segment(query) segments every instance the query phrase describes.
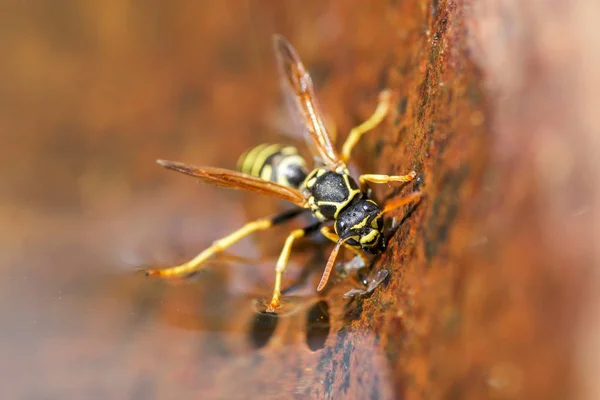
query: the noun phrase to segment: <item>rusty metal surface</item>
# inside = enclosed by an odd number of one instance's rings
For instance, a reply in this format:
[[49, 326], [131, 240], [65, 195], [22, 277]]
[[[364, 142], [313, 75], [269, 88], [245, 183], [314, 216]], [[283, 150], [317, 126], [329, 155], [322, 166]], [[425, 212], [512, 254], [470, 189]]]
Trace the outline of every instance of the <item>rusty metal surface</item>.
[[[557, 49], [584, 52], [581, 37], [553, 35], [560, 14], [574, 27], [581, 16], [569, 5], [549, 10], [534, 2], [526, 7], [511, 2], [410, 0], [373, 2], [355, 1], [335, 2], [276, 1], [135, 3], [99, 2], [13, 3], [0, 31], [5, 61], [0, 65], [1, 175], [0, 207], [2, 279], [0, 283], [0, 392], [3, 398], [342, 398], [346, 399], [439, 398], [568, 398], [582, 389], [578, 376], [579, 354], [588, 350], [579, 330], [591, 281], [588, 267], [593, 264], [594, 170], [593, 114], [583, 107], [587, 87], [571, 81], [580, 64], [565, 64]], [[185, 259], [246, 220], [274, 212], [279, 204], [258, 197], [197, 185], [192, 180], [161, 170], [154, 162], [157, 157], [230, 168], [246, 147], [268, 140], [285, 140], [270, 34], [283, 32], [297, 48], [315, 81], [319, 99], [341, 136], [373, 111], [378, 92], [384, 85], [396, 90], [395, 108], [387, 121], [361, 141], [355, 160], [366, 171], [393, 174], [419, 170], [419, 182], [400, 189], [379, 187], [376, 194], [386, 200], [420, 187], [428, 195], [418, 204], [393, 213], [396, 226], [386, 253], [375, 260], [373, 270], [389, 269], [390, 278], [369, 296], [349, 301], [341, 297], [354, 284], [340, 279], [325, 294], [331, 326], [323, 348], [313, 351], [307, 342], [307, 317], [317, 299], [313, 289], [327, 249], [300, 245], [286, 276], [286, 285], [295, 281], [307, 266], [316, 272], [301, 289], [288, 298], [287, 313], [275, 322], [256, 317], [254, 301], [270, 295], [273, 264], [288, 226], [241, 243], [230, 252], [242, 258], [218, 259], [196, 279], [169, 283], [146, 279], [134, 270], [143, 265], [167, 265]]]

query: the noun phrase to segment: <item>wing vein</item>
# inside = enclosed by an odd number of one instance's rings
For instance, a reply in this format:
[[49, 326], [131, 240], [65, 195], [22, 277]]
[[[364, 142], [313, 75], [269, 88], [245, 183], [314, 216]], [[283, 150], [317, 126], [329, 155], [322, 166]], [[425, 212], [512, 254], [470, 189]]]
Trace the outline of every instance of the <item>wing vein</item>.
[[160, 160], [156, 160], [160, 165], [168, 169], [176, 171], [197, 178], [206, 183], [212, 184], [216, 186], [244, 190], [279, 198], [293, 203], [301, 207], [306, 207], [306, 200], [301, 191], [269, 181], [265, 180], [243, 173], [231, 170], [220, 168], [204, 166], [195, 166], [174, 161]]
[[275, 35], [273, 41], [278, 63], [278, 67], [281, 77], [283, 94], [288, 99], [292, 99], [292, 112], [302, 120], [310, 149], [317, 158], [326, 165], [334, 169], [338, 167], [345, 166], [338, 153], [332, 144], [324, 124], [314, 92], [312, 80], [292, 45], [280, 35]]

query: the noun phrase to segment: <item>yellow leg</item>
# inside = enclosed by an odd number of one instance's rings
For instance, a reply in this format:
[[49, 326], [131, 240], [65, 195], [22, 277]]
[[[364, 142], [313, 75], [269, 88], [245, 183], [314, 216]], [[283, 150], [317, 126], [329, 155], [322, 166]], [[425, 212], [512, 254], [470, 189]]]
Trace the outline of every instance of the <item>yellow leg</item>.
[[191, 260], [178, 266], [163, 269], [147, 270], [147, 275], [157, 276], [167, 278], [181, 277], [189, 274], [201, 268], [201, 264], [213, 255], [226, 249], [246, 236], [256, 231], [268, 229], [272, 226], [271, 220], [267, 219], [263, 219], [251, 222], [227, 236], [216, 241], [209, 247], [200, 253]]
[[145, 274], [167, 278], [171, 278], [184, 276], [200, 269], [202, 263], [215, 254], [225, 250], [243, 238], [256, 231], [268, 229], [273, 226], [291, 219], [295, 217], [304, 211], [303, 209], [294, 209], [284, 212], [274, 217], [261, 219], [248, 223], [241, 228], [230, 234], [216, 241], [209, 247], [200, 253], [191, 260], [183, 264], [169, 268], [161, 269], [147, 270]]
[[[339, 236], [334, 232], [333, 227], [329, 226], [321, 227], [321, 233], [327, 238], [335, 243], [339, 240]], [[367, 256], [360, 248], [354, 247], [344, 243], [343, 245], [354, 253], [362, 258], [366, 265], [369, 261]]]
[[395, 199], [385, 205], [380, 215], [396, 209], [419, 199], [424, 196], [424, 192], [420, 191], [416, 191], [406, 196], [401, 198]]
[[267, 307], [266, 312], [275, 313], [275, 309], [279, 307], [281, 294], [281, 283], [283, 272], [284, 272], [288, 262], [294, 240], [301, 238], [306, 234], [305, 229], [298, 229], [291, 232], [287, 238], [276, 265], [275, 270], [276, 274], [273, 295], [269, 306]]
[[359, 180], [362, 187], [363, 187], [369, 182], [380, 184], [388, 184], [391, 182], [410, 182], [415, 179], [416, 175], [417, 175], [415, 171], [411, 171], [411, 172], [405, 175], [399, 176], [395, 176], [376, 174], [364, 174], [359, 176]]
[[388, 88], [379, 93], [379, 102], [375, 111], [370, 118], [358, 126], [353, 128], [350, 132], [342, 148], [341, 158], [346, 164], [350, 158], [351, 152], [354, 147], [365, 133], [373, 129], [382, 122], [390, 110], [392, 93]]

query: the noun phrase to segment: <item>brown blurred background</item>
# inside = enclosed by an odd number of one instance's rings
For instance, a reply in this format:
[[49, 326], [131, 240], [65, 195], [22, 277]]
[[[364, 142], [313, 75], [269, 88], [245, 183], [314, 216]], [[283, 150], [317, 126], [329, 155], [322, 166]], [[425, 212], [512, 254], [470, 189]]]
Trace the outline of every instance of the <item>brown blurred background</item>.
[[[5, 399], [359, 398], [599, 398], [596, 377], [600, 361], [596, 255], [598, 129], [599, 35], [593, 18], [600, 11], [593, 1], [528, 2], [475, 0], [309, 1], [13, 1], [3, 1], [0, 25], [0, 177], [0, 261], [0, 395]], [[316, 299], [312, 282], [288, 301], [290, 313], [280, 317], [267, 345], [257, 349], [253, 342], [256, 301], [270, 295], [272, 268], [287, 228], [243, 241], [230, 252], [243, 258], [214, 260], [200, 277], [188, 281], [158, 282], [135, 272], [141, 266], [168, 266], [186, 259], [247, 220], [276, 212], [280, 204], [257, 196], [198, 185], [192, 179], [162, 170], [154, 161], [159, 158], [232, 168], [247, 147], [267, 141], [294, 142], [281, 102], [270, 37], [281, 32], [294, 44], [312, 75], [322, 105], [341, 137], [374, 110], [378, 91], [386, 85], [396, 90], [395, 108], [386, 122], [362, 141], [356, 153], [359, 166], [369, 171], [392, 174], [417, 169], [428, 197], [415, 208], [407, 207], [394, 215], [402, 223], [373, 269], [389, 269], [392, 277], [371, 296], [350, 303], [341, 296], [353, 284], [339, 281], [326, 295], [332, 325], [323, 349], [312, 351], [306, 342], [307, 310]], [[300, 246], [285, 280], [290, 285], [307, 264], [320, 272], [319, 246]], [[409, 188], [378, 188], [383, 199], [409, 192]]]

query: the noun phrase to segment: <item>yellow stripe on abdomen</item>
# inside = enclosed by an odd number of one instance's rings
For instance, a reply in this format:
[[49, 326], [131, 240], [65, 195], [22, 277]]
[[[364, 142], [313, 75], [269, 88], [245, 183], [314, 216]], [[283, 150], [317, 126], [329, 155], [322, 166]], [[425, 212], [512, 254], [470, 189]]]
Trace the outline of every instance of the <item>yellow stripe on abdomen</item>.
[[238, 171], [266, 180], [275, 182], [288, 187], [298, 188], [304, 179], [306, 172], [306, 162], [295, 147], [291, 146], [285, 146], [278, 144], [260, 144], [247, 151], [238, 159], [237, 166]]

